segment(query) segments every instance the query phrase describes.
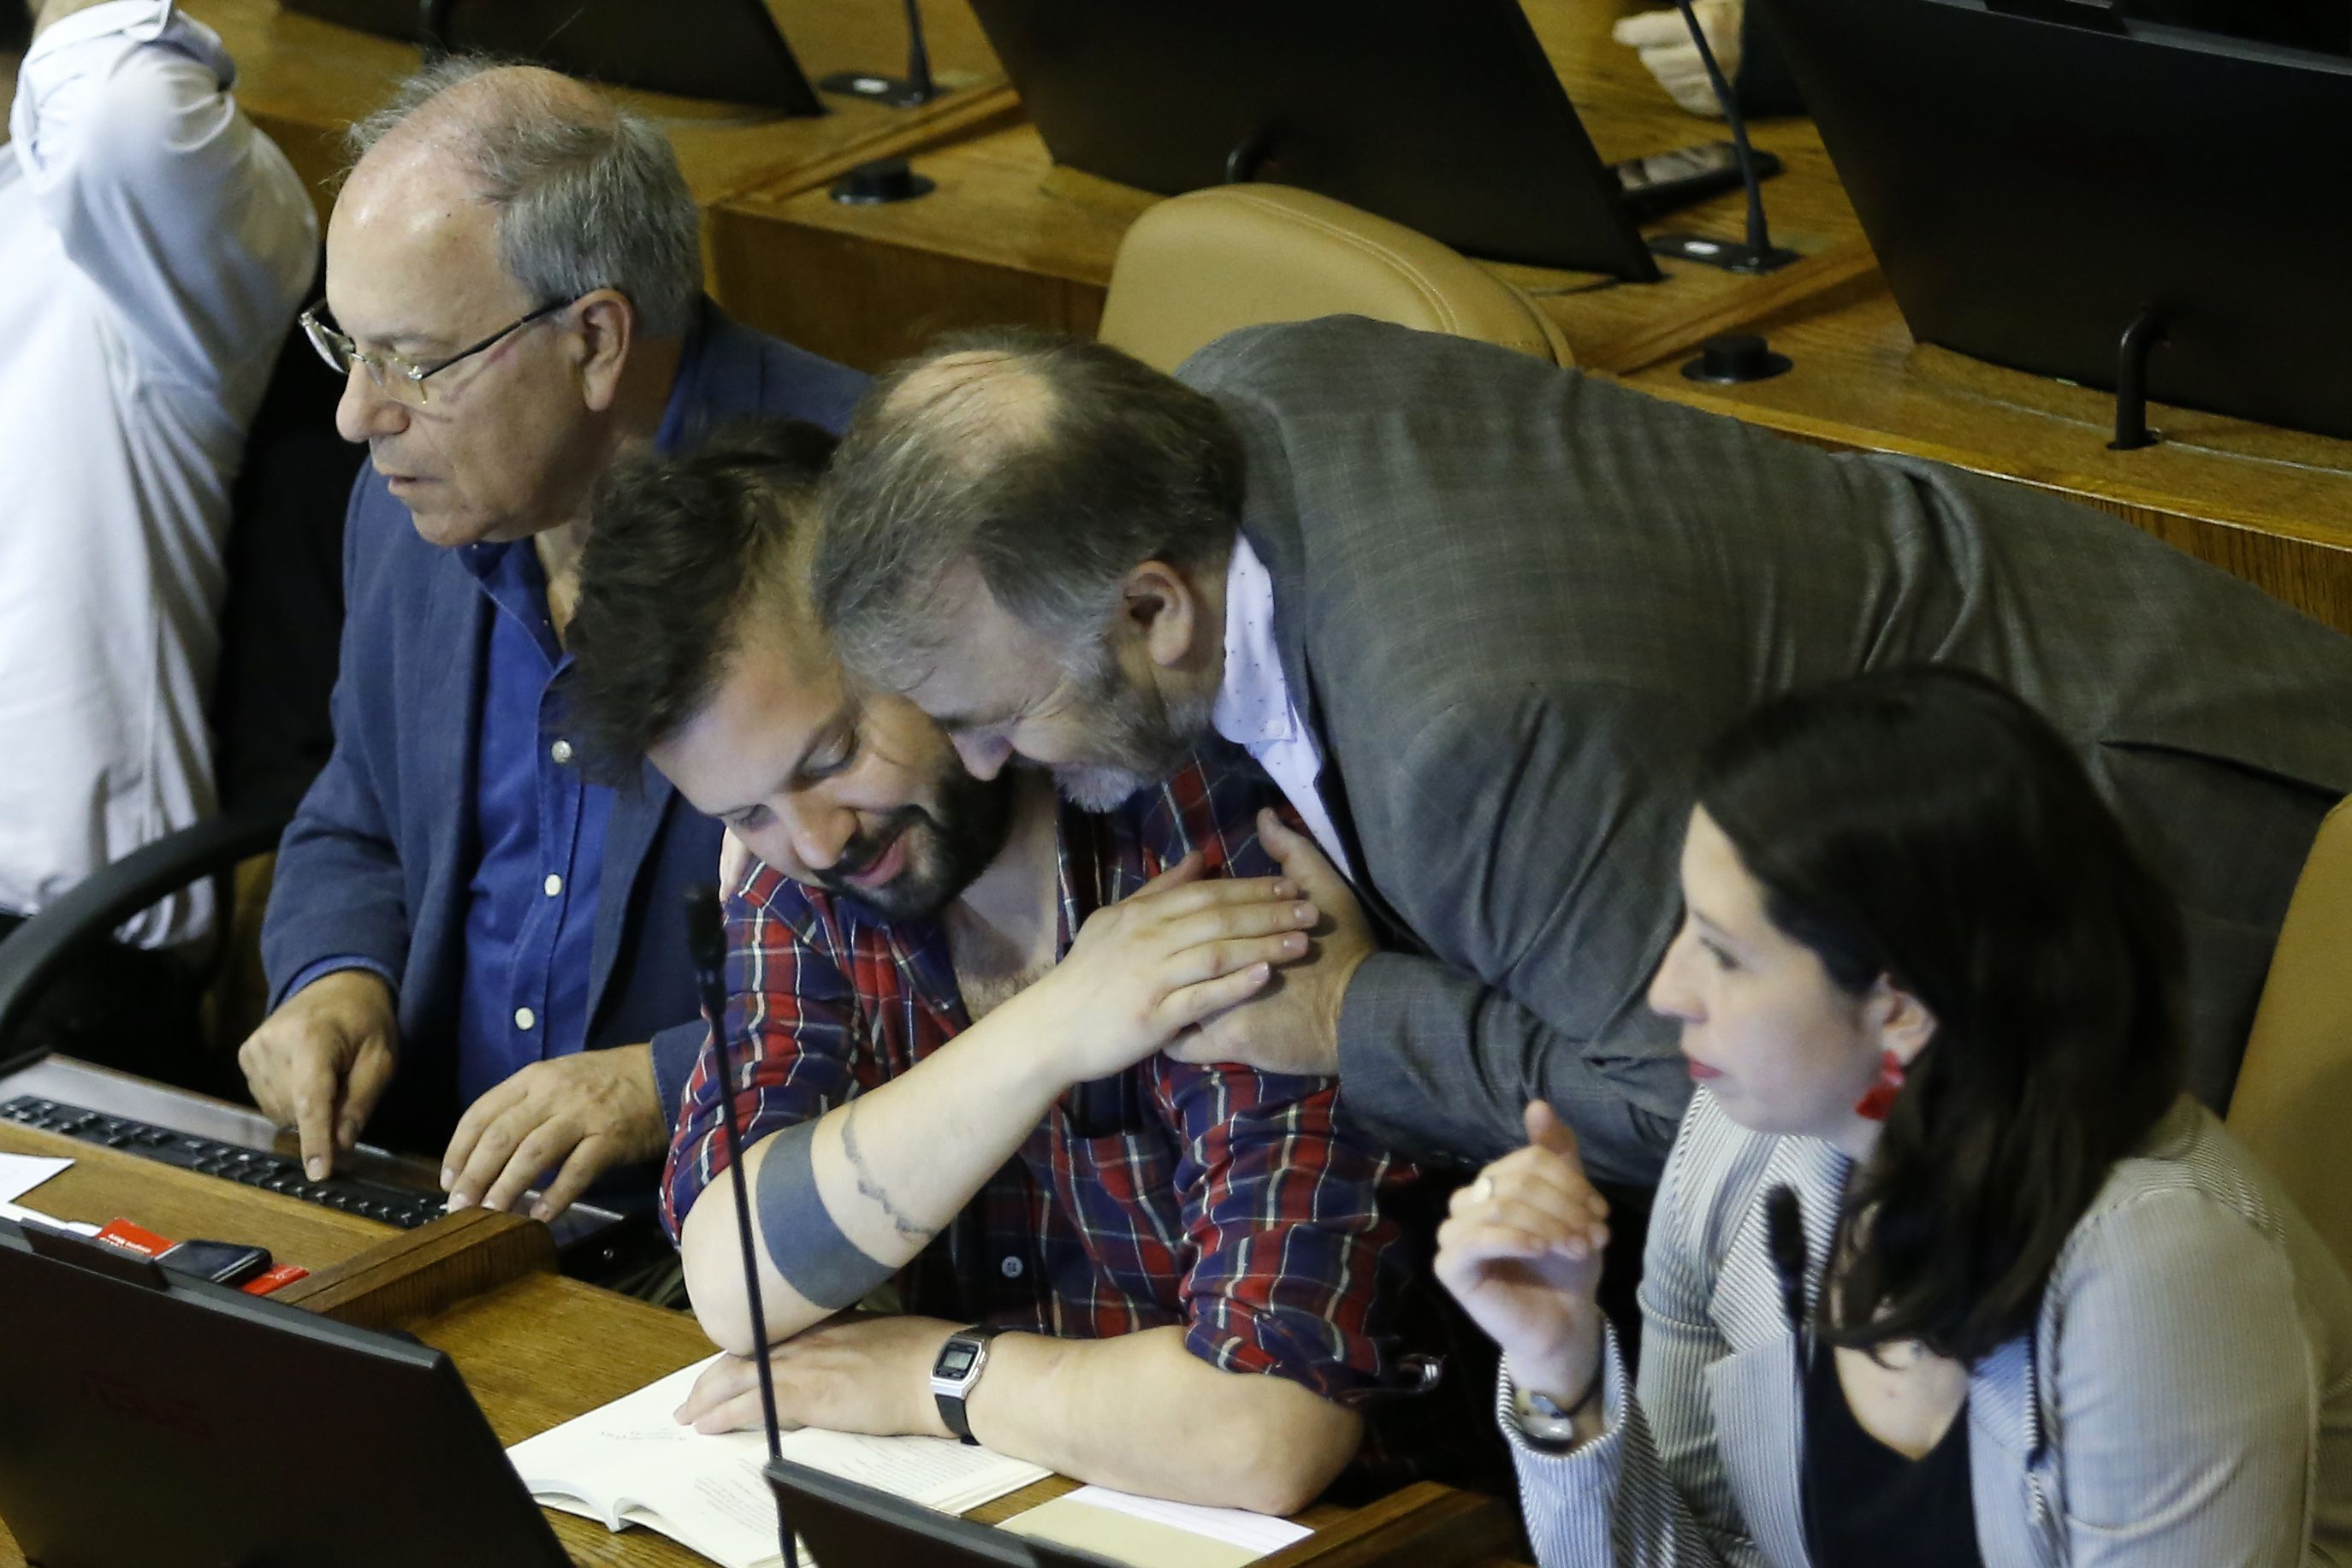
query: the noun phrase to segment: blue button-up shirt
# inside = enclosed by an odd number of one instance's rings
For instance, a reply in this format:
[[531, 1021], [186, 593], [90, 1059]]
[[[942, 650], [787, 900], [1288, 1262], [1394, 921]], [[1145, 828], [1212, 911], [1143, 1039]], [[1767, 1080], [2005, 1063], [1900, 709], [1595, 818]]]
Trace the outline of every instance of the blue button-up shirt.
[[[463, 979], [457, 1016], [457, 1068], [460, 1106], [466, 1106], [527, 1064], [583, 1050], [588, 1031], [593, 948], [611, 789], [584, 780], [562, 725], [562, 682], [572, 663], [556, 636], [536, 547], [527, 540], [459, 547], [458, 557], [495, 607], [484, 663], [474, 779], [479, 855], [468, 889]], [[702, 344], [698, 331], [688, 340], [655, 445], [673, 452], [686, 433], [685, 392]], [[381, 964], [355, 955], [315, 961], [287, 986], [288, 997], [327, 973], [356, 967], [398, 983]]]
[[469, 887], [463, 979], [457, 1024], [458, 1090], [466, 1105], [530, 1062], [581, 1051], [587, 1036], [591, 956], [611, 789], [583, 780], [562, 724], [562, 680], [572, 662], [558, 641], [548, 606], [546, 579], [532, 543], [463, 546], [459, 557], [496, 607], [488, 643], [475, 775], [479, 856]]

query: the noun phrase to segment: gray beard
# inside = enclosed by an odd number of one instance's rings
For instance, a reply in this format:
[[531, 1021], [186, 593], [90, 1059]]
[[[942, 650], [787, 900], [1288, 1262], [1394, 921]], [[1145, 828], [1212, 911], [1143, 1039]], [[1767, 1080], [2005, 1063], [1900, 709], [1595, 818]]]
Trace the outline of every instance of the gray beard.
[[1065, 800], [1085, 810], [1097, 814], [1110, 812], [1140, 791], [1159, 782], [1158, 777], [1147, 778], [1130, 769], [1107, 765], [1076, 765], [1052, 768], [1052, 776], [1058, 791]]
[[1139, 792], [1166, 779], [1187, 763], [1197, 742], [1211, 731], [1214, 693], [1186, 698], [1171, 706], [1131, 687], [1115, 676], [1088, 715], [1098, 741], [1096, 759], [1055, 765], [1050, 770], [1059, 794], [1089, 813], [1112, 811]]

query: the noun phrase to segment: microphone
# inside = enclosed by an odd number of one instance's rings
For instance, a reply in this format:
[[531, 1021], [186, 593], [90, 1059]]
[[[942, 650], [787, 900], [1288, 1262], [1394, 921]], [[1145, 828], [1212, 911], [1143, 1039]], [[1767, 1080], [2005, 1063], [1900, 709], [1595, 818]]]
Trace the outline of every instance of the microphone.
[[[1720, 242], [1703, 241], [1704, 249], [1690, 250], [1678, 244], [1670, 253], [1750, 275], [1769, 272], [1800, 259], [1795, 252], [1774, 247], [1770, 243], [1761, 191], [1744, 118], [1696, 14], [1692, 0], [1675, 0], [1729, 129], [1747, 200], [1746, 245], [1730, 246]], [[1690, 235], [1662, 236], [1658, 244], [1689, 241]]]
[[[771, 1460], [781, 1460], [780, 1431], [756, 1260], [751, 1204], [733, 1106], [736, 1089], [735, 1071], [726, 1027], [726, 998], [723, 978], [726, 939], [718, 888], [688, 885], [684, 894], [688, 946], [700, 1002], [710, 1022], [720, 1082], [719, 1112], [737, 1207], [738, 1228], [767, 1447]], [[798, 1568], [796, 1546], [780, 1496], [776, 1500], [780, 1554], [785, 1568]]]
[[908, 35], [908, 52], [904, 78], [894, 78], [870, 72], [851, 71], [829, 74], [816, 84], [824, 90], [870, 99], [893, 108], [919, 107], [939, 96], [930, 68], [919, 0], [903, 0]]
[[1768, 1247], [1781, 1291], [1784, 1314], [1801, 1348], [1805, 1343], [1808, 1316], [1805, 1297], [1805, 1280], [1809, 1269], [1808, 1248], [1802, 1227], [1800, 1203], [1793, 1190], [1786, 1185], [1775, 1185], [1766, 1196]]

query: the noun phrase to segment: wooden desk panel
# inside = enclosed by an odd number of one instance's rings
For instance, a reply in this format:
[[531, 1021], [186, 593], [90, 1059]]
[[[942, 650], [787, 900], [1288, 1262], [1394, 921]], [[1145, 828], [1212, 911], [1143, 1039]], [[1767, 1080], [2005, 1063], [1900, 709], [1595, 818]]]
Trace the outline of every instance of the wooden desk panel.
[[[552, 1273], [543, 1228], [508, 1218], [470, 1212], [413, 1233], [46, 1133], [0, 1124], [0, 1152], [70, 1155], [77, 1166], [26, 1196], [28, 1207], [58, 1218], [101, 1222], [120, 1215], [178, 1238], [205, 1235], [257, 1242], [328, 1276], [289, 1288], [292, 1296], [317, 1283], [316, 1303], [341, 1318], [401, 1328], [451, 1355], [500, 1442], [511, 1446], [711, 1354], [696, 1320]], [[1321, 1534], [1267, 1561], [1269, 1568], [1366, 1568], [1409, 1563], [1415, 1568], [1498, 1565], [1516, 1528], [1508, 1508], [1495, 1500], [1424, 1484], [1357, 1511], [1323, 1504], [1298, 1517]], [[574, 1563], [627, 1568], [695, 1568], [706, 1561], [656, 1532], [636, 1528], [615, 1534], [595, 1521], [549, 1511], [551, 1525]], [[1055, 1476], [973, 1511], [972, 1517], [992, 1524], [1073, 1490], [1074, 1482]], [[383, 1281], [379, 1295], [434, 1302], [420, 1313], [376, 1312], [344, 1288], [355, 1279]], [[0, 1568], [24, 1568], [21, 1552], [0, 1526]], [[479, 1239], [452, 1253], [460, 1234]]]
[[265, 1246], [276, 1260], [317, 1271], [343, 1261], [401, 1232], [389, 1224], [345, 1214], [286, 1197], [14, 1124], [0, 1124], [0, 1152], [73, 1158], [75, 1167], [26, 1194], [21, 1206], [56, 1218], [100, 1225], [121, 1217], [175, 1240], [204, 1238]]
[[[688, 1314], [667, 1312], [543, 1271], [526, 1275], [441, 1312], [402, 1322], [417, 1338], [451, 1354], [502, 1443], [520, 1442], [711, 1354], [711, 1347]], [[1413, 1487], [1360, 1511], [1322, 1504], [1297, 1517], [1321, 1534], [1267, 1560], [1267, 1568], [1365, 1568], [1410, 1561], [1417, 1568], [1453, 1568], [1505, 1548], [1516, 1538], [1516, 1521], [1501, 1502], [1437, 1486]], [[550, 1513], [567, 1551], [582, 1563], [670, 1565], [703, 1562], [656, 1532], [636, 1528], [615, 1535], [593, 1521]], [[993, 1524], [1073, 1490], [1076, 1483], [1055, 1475], [971, 1511], [970, 1517]]]
[[[837, 95], [820, 95], [831, 112], [810, 120], [667, 95], [616, 90], [615, 98], [654, 119], [671, 138], [697, 200], [707, 206], [742, 188], [792, 189], [830, 179], [855, 163], [970, 131], [1006, 113], [1013, 99], [963, 0], [927, 0], [926, 14], [941, 98], [918, 109], [895, 110]], [[418, 62], [414, 47], [280, 10], [271, 0], [194, 0], [185, 9], [219, 32], [238, 66], [237, 99], [283, 149], [312, 191], [324, 218], [342, 161], [341, 138], [345, 127], [379, 106]], [[898, 68], [906, 57], [899, 9], [873, 0], [770, 0], [811, 82], [833, 70]]]
[[[919, 200], [881, 207], [845, 208], [807, 185], [748, 188], [721, 204], [711, 224], [713, 287], [752, 323], [864, 368], [878, 367], [949, 328], [1013, 322], [1092, 334], [1118, 246], [1129, 224], [1159, 197], [1053, 165], [1036, 131], [1025, 124], [940, 147], [911, 160], [940, 188]], [[1597, 275], [1497, 264], [1495, 271], [1532, 293], [1560, 325], [1580, 361], [1611, 370], [1665, 325], [1704, 321], [1721, 331], [1869, 269], [1857, 223], [1810, 121], [1762, 121], [1755, 141], [1783, 158], [1788, 171], [1766, 185], [1776, 240], [1807, 255], [1806, 264], [1760, 279], [1668, 259], [1664, 284], [1626, 285]], [[1618, 160], [1718, 138], [1722, 129], [1682, 113], [1608, 31], [1620, 8], [1589, 0], [1528, 0], [1528, 12], [1603, 159]], [[1738, 239], [1744, 232], [1744, 198], [1736, 192], [1680, 212], [1654, 227]]]
[[[551, 1273], [534, 1272], [436, 1313], [400, 1325], [453, 1359], [502, 1444], [511, 1445], [584, 1413], [711, 1354], [712, 1348], [691, 1316], [655, 1307]], [[598, 1522], [549, 1511], [548, 1517], [575, 1563], [668, 1568], [706, 1564], [706, 1560], [653, 1531], [635, 1528], [615, 1535]]]
[[1786, 376], [1741, 387], [1708, 387], [1687, 382], [1671, 360], [1630, 375], [1628, 383], [1657, 396], [1731, 415], [1832, 447], [1905, 453], [2049, 489], [2116, 515], [2257, 585], [2339, 630], [2352, 632], [2352, 444], [2192, 411], [2152, 408], [2151, 421], [2168, 439], [2153, 447], [2123, 454], [2106, 450], [2113, 425], [2111, 397], [1916, 344], [1883, 286], [1856, 301], [1811, 314], [1775, 329], [1774, 342], [1796, 361]]

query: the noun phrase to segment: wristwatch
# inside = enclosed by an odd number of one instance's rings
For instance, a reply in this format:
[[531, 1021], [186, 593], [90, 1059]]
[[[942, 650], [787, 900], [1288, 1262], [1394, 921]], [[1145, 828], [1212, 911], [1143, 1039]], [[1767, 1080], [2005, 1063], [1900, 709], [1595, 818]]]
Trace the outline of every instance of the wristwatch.
[[966, 1408], [968, 1397], [981, 1377], [989, 1359], [989, 1343], [1003, 1331], [997, 1328], [976, 1326], [957, 1331], [948, 1337], [932, 1366], [929, 1383], [941, 1418], [950, 1430], [966, 1445], [978, 1446], [971, 1433]]
[[1522, 1435], [1537, 1448], [1559, 1453], [1576, 1446], [1576, 1418], [1592, 1404], [1601, 1392], [1601, 1373], [1598, 1368], [1585, 1393], [1572, 1406], [1563, 1406], [1546, 1396], [1513, 1385], [1512, 1417]]

